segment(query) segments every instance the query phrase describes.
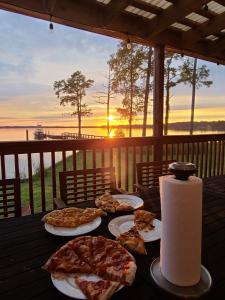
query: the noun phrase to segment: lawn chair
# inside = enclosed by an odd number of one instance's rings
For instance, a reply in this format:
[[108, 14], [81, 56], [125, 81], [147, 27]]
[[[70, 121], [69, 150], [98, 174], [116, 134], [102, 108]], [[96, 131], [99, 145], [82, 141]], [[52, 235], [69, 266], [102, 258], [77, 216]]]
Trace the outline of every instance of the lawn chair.
[[16, 178], [12, 179], [8, 179], [0, 180], [0, 218], [15, 217], [21, 216], [21, 208], [20, 187], [20, 180], [19, 178]]
[[54, 199], [57, 208], [61, 208], [72, 205], [76, 203], [85, 201], [94, 200], [99, 196], [105, 193], [105, 192], [109, 192], [113, 194], [118, 194], [122, 192], [116, 187], [115, 170], [116, 169], [108, 167], [109, 168], [100, 168], [61, 172], [59, 173], [60, 189], [60, 193], [61, 199]]
[[150, 162], [138, 163], [136, 164], [137, 176], [137, 182], [138, 182], [135, 186], [141, 198], [146, 199], [149, 197], [149, 189], [160, 186], [159, 185], [159, 177], [162, 176], [166, 175], [171, 174], [168, 169], [168, 165], [173, 162], [175, 161], [172, 160], [169, 160], [165, 161], [158, 161]]

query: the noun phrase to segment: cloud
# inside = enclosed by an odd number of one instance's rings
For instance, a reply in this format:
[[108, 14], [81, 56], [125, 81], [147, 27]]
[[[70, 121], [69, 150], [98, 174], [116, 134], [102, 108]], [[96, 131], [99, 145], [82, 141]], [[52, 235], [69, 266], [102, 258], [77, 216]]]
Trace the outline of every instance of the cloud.
[[[9, 122], [34, 124], [38, 122], [54, 124], [74, 124], [74, 120], [70, 117], [64, 117], [73, 110], [69, 107], [59, 107], [59, 101], [54, 94], [53, 87], [54, 80], [67, 79], [75, 70], [81, 70], [86, 77], [95, 80], [94, 86], [88, 90], [85, 100], [92, 107], [94, 115], [90, 118], [85, 119], [85, 124], [105, 123], [105, 105], [96, 103], [96, 92], [107, 90], [103, 85], [107, 83], [107, 60], [117, 47], [118, 41], [112, 38], [75, 29], [54, 23], [54, 34], [49, 33], [49, 22], [4, 11], [0, 11], [1, 22], [0, 27], [0, 78], [1, 82], [0, 89], [0, 117], [5, 123]], [[200, 61], [210, 67], [211, 77], [214, 83], [210, 89], [202, 88], [197, 91], [196, 105], [197, 117], [204, 117], [204, 110], [206, 118], [212, 118], [212, 114], [208, 114], [210, 108], [219, 107], [213, 111], [215, 120], [225, 113], [225, 85], [220, 84], [224, 77], [225, 67]], [[190, 114], [191, 88], [180, 84], [171, 92], [175, 95], [171, 100], [171, 120], [188, 119]], [[120, 119], [116, 112], [115, 107], [121, 106], [121, 97], [112, 98], [111, 113]], [[151, 113], [148, 119], [151, 123]]]

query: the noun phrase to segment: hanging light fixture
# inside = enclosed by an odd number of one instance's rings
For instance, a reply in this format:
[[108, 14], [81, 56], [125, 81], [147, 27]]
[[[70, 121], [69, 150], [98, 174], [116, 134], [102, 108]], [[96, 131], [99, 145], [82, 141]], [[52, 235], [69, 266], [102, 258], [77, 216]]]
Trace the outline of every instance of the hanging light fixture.
[[54, 31], [54, 27], [52, 21], [52, 15], [50, 15], [50, 18], [49, 29], [52, 34]]
[[132, 46], [131, 43], [130, 39], [128, 37], [127, 41], [127, 45], [126, 45], [128, 50], [130, 50]]
[[207, 11], [208, 11], [208, 7], [207, 3], [204, 7], [204, 10]]
[[50, 0], [52, 1], [46, 0], [42, 0], [43, 5], [43, 9], [46, 14], [49, 15], [50, 18], [49, 29], [50, 32], [53, 33], [54, 27], [52, 20], [53, 14], [53, 13], [55, 9], [56, 1], [58, 0]]

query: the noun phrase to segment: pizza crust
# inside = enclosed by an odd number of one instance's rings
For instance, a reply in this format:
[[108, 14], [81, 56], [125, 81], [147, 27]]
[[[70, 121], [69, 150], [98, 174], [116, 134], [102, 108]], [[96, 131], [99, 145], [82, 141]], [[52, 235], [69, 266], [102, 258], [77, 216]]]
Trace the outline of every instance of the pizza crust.
[[79, 276], [75, 276], [75, 281], [78, 286], [82, 291], [84, 293], [88, 300], [106, 300], [110, 298], [119, 287], [121, 283], [111, 281], [101, 280], [100, 280], [96, 282], [85, 280], [79, 277]]

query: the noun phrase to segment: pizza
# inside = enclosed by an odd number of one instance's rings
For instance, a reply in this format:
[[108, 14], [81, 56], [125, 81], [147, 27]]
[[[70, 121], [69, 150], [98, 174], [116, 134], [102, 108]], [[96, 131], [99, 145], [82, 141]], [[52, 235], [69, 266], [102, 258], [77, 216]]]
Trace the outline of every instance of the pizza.
[[135, 226], [130, 229], [130, 230], [119, 235], [116, 240], [123, 246], [129, 250], [130, 250], [139, 254], [145, 255], [147, 254], [143, 239], [139, 233]]
[[119, 287], [121, 283], [106, 280], [92, 281], [85, 280], [78, 276], [75, 277], [75, 282], [87, 298], [87, 299], [92, 300], [106, 300], [110, 298]]
[[105, 194], [97, 198], [95, 201], [96, 206], [101, 209], [108, 212], [113, 213], [120, 211], [128, 211], [133, 210], [133, 207], [130, 205], [124, 202], [116, 200], [111, 194], [107, 193], [105, 193]]
[[50, 224], [54, 226], [61, 227], [69, 227], [67, 228], [77, 227], [83, 224], [89, 223], [95, 219], [100, 216], [106, 215], [107, 214], [100, 209], [92, 208], [81, 209], [81, 208], [72, 207], [70, 208], [66, 208], [59, 210], [55, 210], [45, 215], [42, 219], [45, 223]]
[[[131, 285], [134, 281], [136, 270], [137, 269], [134, 257], [123, 247], [118, 242], [99, 236], [95, 237], [91, 236], [82, 236], [70, 241], [65, 245], [63, 246], [51, 256], [43, 267], [46, 270], [51, 273], [54, 278], [59, 278], [74, 277], [79, 287], [82, 285], [82, 290], [88, 299], [109, 299], [107, 298], [101, 298], [111, 295], [116, 289], [112, 288], [115, 286], [114, 282], [118, 283], [118, 285]], [[89, 283], [91, 282], [81, 284], [81, 278], [79, 281], [79, 274], [93, 274], [99, 276], [105, 282], [97, 284]], [[104, 292], [99, 294], [100, 298], [91, 298], [90, 290], [95, 286], [97, 289], [104, 285]]]
[[134, 212], [134, 223], [137, 230], [141, 230], [148, 231], [154, 229], [153, 221], [156, 215], [154, 213], [144, 210], [138, 210]]

